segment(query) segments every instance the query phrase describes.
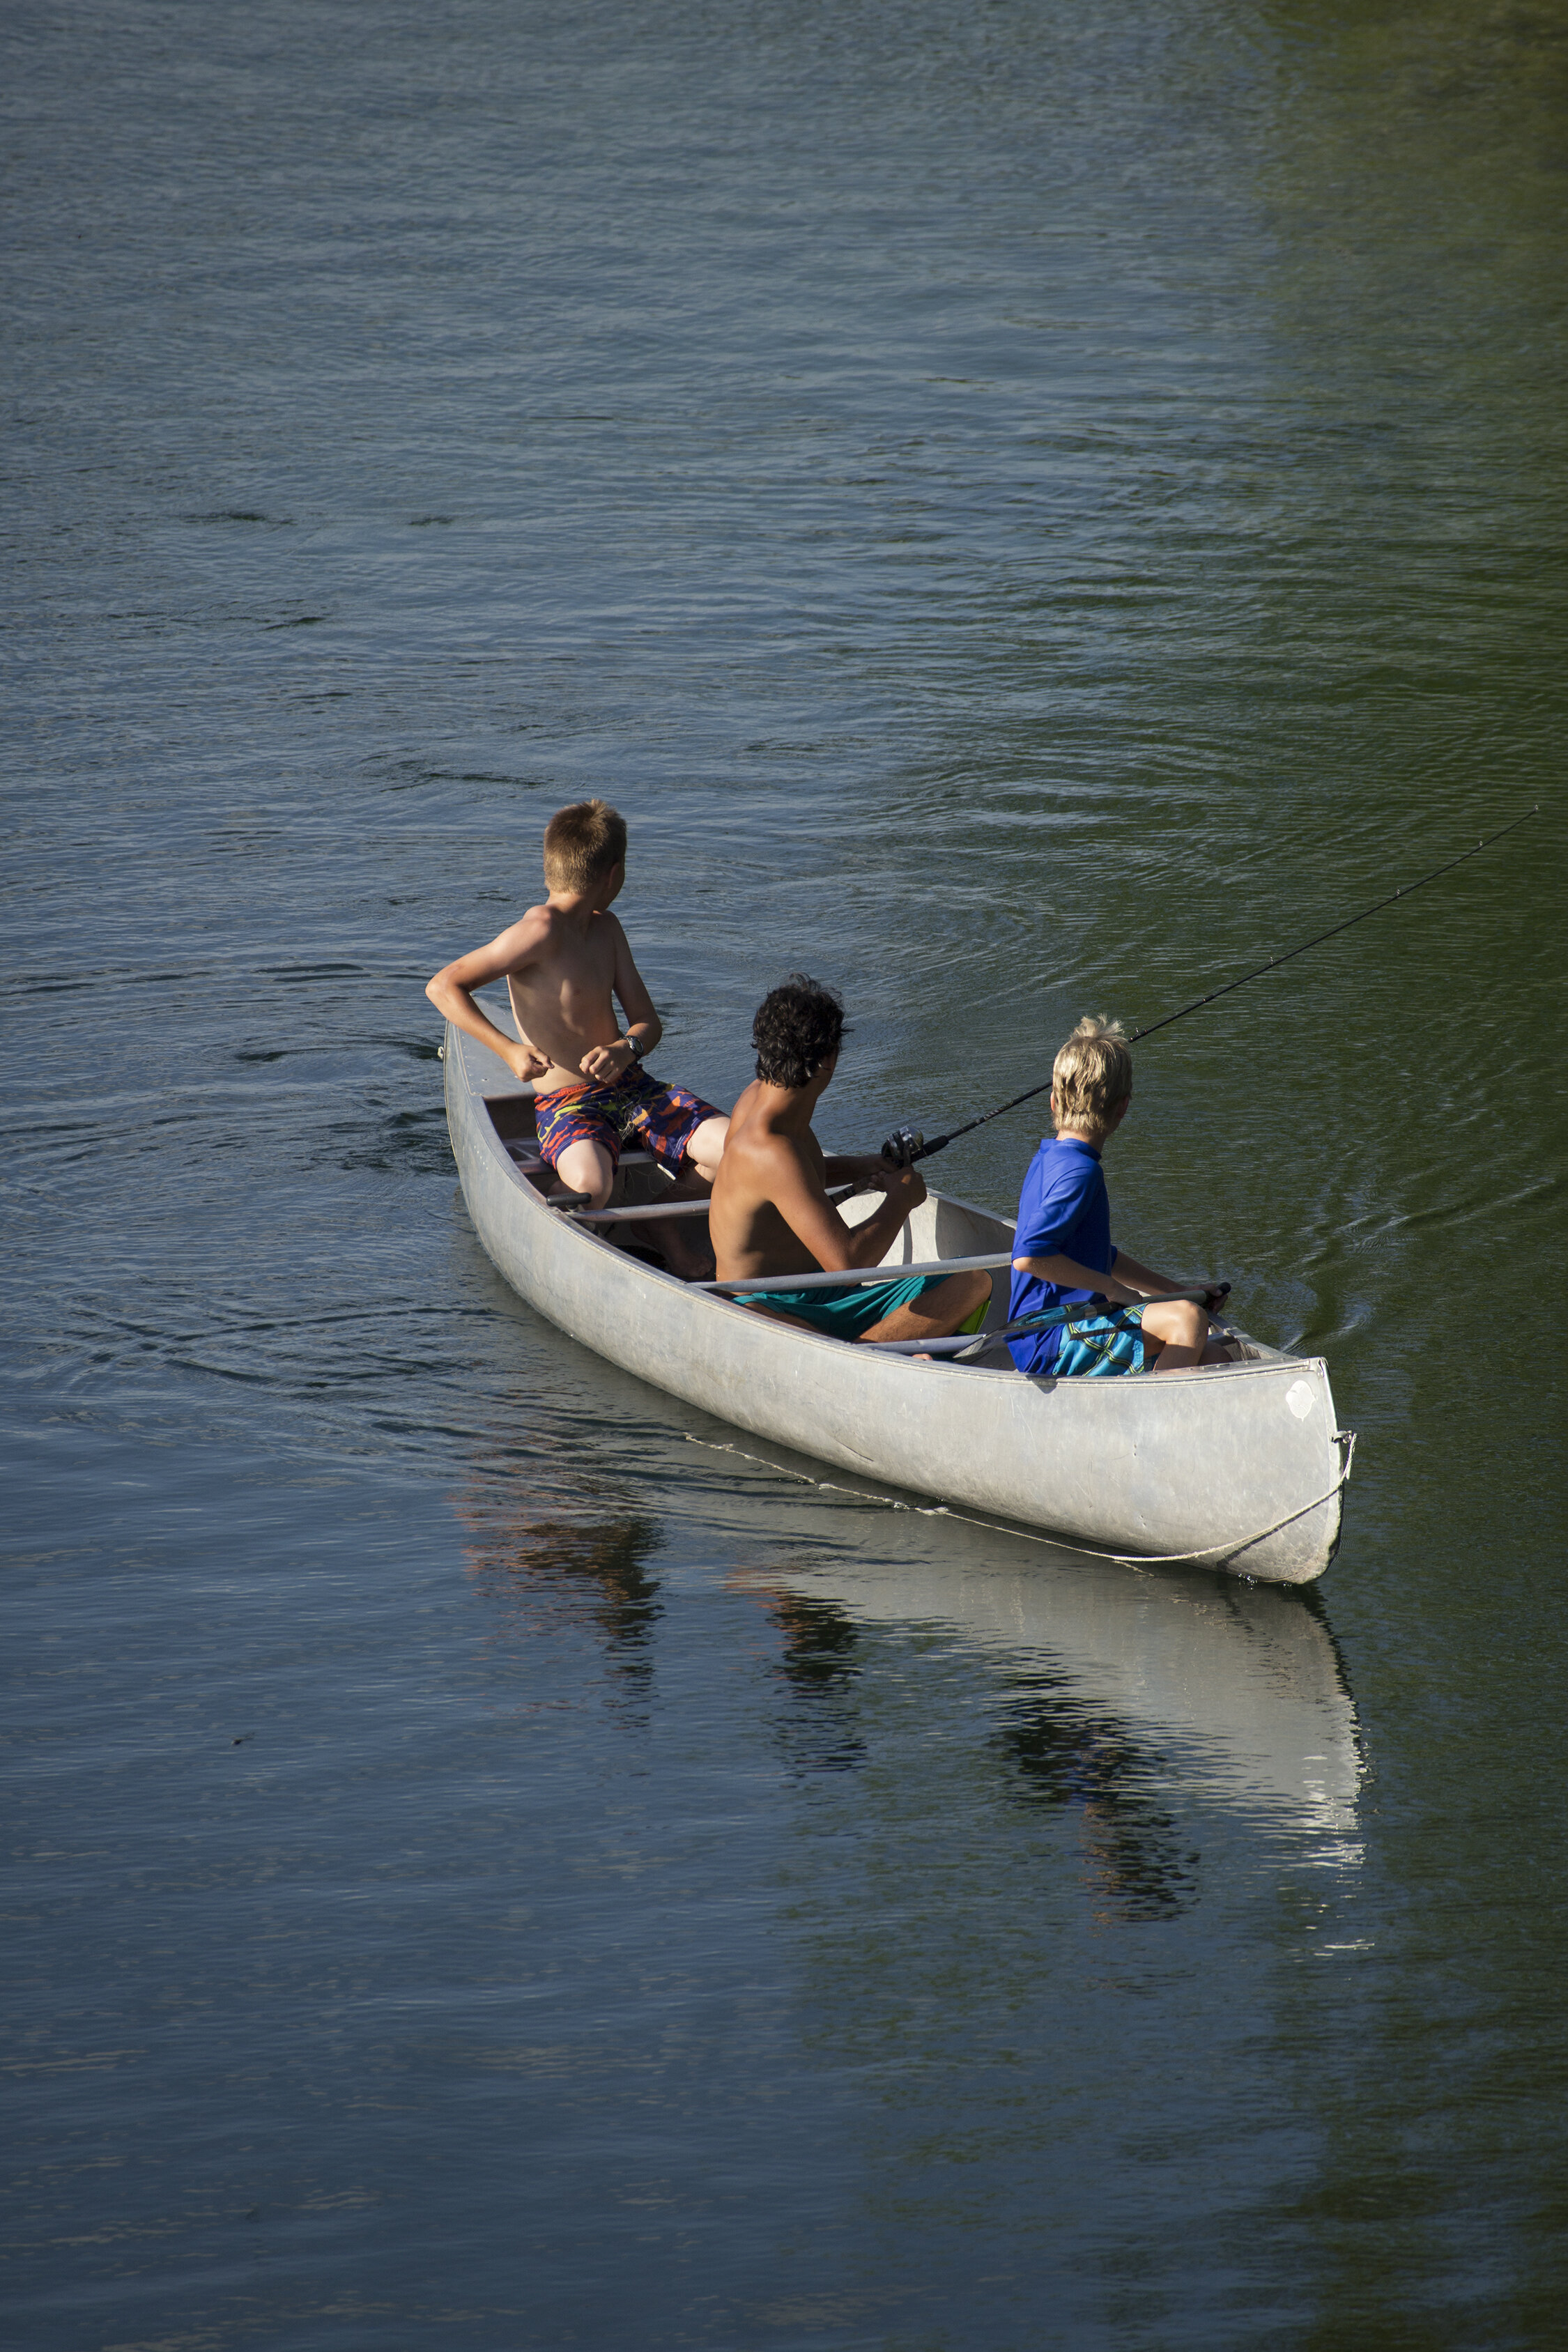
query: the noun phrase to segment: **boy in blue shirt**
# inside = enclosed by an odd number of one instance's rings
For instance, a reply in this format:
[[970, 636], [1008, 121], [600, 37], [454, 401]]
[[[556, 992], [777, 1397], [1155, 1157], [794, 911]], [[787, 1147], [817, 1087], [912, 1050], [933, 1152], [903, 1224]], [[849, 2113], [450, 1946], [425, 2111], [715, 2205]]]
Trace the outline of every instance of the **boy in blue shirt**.
[[[1086, 1017], [1055, 1058], [1050, 1103], [1056, 1136], [1042, 1142], [1024, 1181], [1016, 1233], [1009, 1320], [1087, 1300], [1096, 1294], [1118, 1304], [1109, 1311], [1095, 1308], [1007, 1343], [1019, 1370], [1039, 1376], [1058, 1377], [1173, 1370], [1226, 1360], [1225, 1342], [1211, 1338], [1205, 1309], [1188, 1299], [1151, 1302], [1175, 1286], [1167, 1278], [1119, 1252], [1110, 1243], [1109, 1202], [1100, 1155], [1131, 1106], [1131, 1059], [1121, 1025]], [[1226, 1293], [1215, 1287], [1206, 1304], [1216, 1307]]]

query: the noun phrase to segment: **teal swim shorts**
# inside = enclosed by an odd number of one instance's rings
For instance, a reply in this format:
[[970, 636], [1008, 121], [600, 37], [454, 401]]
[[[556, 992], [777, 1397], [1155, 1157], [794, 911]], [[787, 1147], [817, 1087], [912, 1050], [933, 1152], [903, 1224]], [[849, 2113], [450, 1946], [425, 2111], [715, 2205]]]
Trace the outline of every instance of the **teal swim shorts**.
[[938, 1286], [947, 1276], [936, 1276], [855, 1286], [848, 1285], [739, 1295], [737, 1303], [772, 1307], [807, 1322], [825, 1335], [853, 1341], [900, 1307], [913, 1303], [927, 1290]]

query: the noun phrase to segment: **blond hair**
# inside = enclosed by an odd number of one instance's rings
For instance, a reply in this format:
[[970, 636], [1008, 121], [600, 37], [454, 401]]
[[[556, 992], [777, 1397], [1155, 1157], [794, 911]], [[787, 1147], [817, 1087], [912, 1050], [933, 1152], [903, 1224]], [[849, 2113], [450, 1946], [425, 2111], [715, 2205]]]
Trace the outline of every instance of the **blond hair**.
[[559, 809], [546, 826], [543, 844], [543, 870], [549, 889], [575, 894], [584, 893], [626, 856], [626, 827], [624, 818], [603, 799], [596, 798]]
[[1054, 1124], [1058, 1130], [1066, 1126], [1083, 1130], [1100, 1141], [1109, 1133], [1116, 1114], [1131, 1094], [1132, 1061], [1122, 1024], [1101, 1017], [1085, 1016], [1055, 1057], [1052, 1077]]

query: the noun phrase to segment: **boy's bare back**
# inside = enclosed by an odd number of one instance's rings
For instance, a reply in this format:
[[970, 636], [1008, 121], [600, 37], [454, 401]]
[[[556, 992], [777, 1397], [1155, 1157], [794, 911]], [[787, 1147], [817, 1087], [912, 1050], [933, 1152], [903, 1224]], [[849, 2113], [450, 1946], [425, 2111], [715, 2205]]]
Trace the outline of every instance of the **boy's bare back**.
[[720, 1181], [716, 1183], [710, 1224], [710, 1237], [725, 1279], [819, 1271], [845, 1228], [826, 1194], [826, 1160], [808, 1118], [780, 1115], [774, 1090], [755, 1080], [742, 1095], [732, 1111]]
[[[594, 802], [557, 813], [545, 836], [548, 898], [484, 947], [458, 958], [434, 977], [426, 992], [447, 1018], [498, 1055], [520, 1080], [531, 1081], [542, 1094], [616, 1079], [658, 1044], [662, 1028], [619, 921], [608, 911], [625, 879], [625, 824], [605, 804]], [[584, 821], [611, 845], [593, 866], [585, 865], [580, 843], [576, 863], [550, 838], [564, 820]], [[505, 978], [521, 1038], [510, 1039], [489, 1020], [474, 999], [474, 990]], [[617, 998], [626, 1017], [625, 1034], [615, 1012]]]

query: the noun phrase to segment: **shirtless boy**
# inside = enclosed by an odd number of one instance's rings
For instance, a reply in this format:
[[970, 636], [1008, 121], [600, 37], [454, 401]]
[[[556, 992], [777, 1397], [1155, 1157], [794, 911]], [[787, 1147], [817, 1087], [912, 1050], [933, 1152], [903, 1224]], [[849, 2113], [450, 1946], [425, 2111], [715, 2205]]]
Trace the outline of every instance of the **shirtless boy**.
[[[1083, 1313], [1007, 1342], [1019, 1370], [1038, 1376], [1103, 1375], [1181, 1370], [1227, 1360], [1225, 1341], [1211, 1339], [1205, 1308], [1191, 1301], [1148, 1302], [1177, 1286], [1110, 1244], [1109, 1200], [1100, 1155], [1131, 1108], [1131, 1058], [1121, 1025], [1086, 1017], [1055, 1057], [1050, 1101], [1055, 1134], [1042, 1142], [1024, 1181], [1016, 1231], [1009, 1320], [1100, 1297], [1120, 1304], [1108, 1312], [1087, 1305]], [[1217, 1307], [1228, 1286], [1210, 1291], [1207, 1304]]]
[[[868, 1268], [878, 1265], [927, 1191], [916, 1170], [895, 1168], [879, 1156], [825, 1158], [812, 1127], [813, 1115], [836, 1070], [844, 1022], [842, 1006], [832, 992], [796, 973], [766, 997], [752, 1024], [758, 1077], [737, 1102], [714, 1188], [709, 1223], [721, 1281]], [[892, 1278], [864, 1286], [833, 1286], [740, 1298], [754, 1311], [850, 1341], [931, 1339], [951, 1334], [983, 1311], [990, 1297], [990, 1276], [973, 1270], [948, 1276]], [[859, 1227], [847, 1225], [827, 1196], [827, 1185], [846, 1181], [885, 1194], [882, 1205]]]
[[[567, 1186], [602, 1208], [608, 1199], [624, 1140], [632, 1136], [679, 1175], [687, 1161], [709, 1183], [721, 1160], [728, 1121], [713, 1106], [682, 1088], [662, 1085], [640, 1066], [662, 1035], [661, 1024], [618, 920], [608, 911], [625, 881], [626, 827], [621, 816], [601, 799], [559, 809], [544, 831], [543, 865], [549, 897], [487, 945], [456, 960], [431, 979], [426, 995], [454, 1024], [498, 1055], [520, 1080], [533, 1081], [540, 1150]], [[474, 989], [505, 977], [521, 1042], [504, 1036], [475, 1003]], [[613, 996], [627, 1016], [624, 1034], [616, 1017]], [[689, 1170], [682, 1190], [699, 1191]]]

